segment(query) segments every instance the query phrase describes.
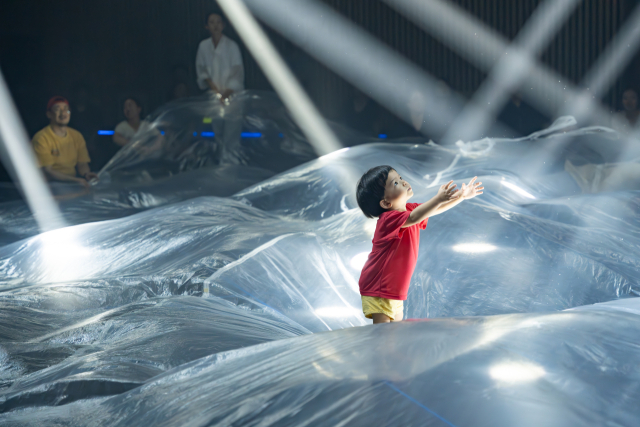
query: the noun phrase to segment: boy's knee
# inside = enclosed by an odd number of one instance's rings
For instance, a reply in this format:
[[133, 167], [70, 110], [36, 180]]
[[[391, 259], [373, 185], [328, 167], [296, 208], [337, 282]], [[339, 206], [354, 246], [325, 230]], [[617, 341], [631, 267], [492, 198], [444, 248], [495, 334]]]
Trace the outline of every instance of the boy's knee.
[[403, 320], [403, 312], [401, 311], [396, 313], [393, 320], [391, 321], [395, 322], [398, 322]]

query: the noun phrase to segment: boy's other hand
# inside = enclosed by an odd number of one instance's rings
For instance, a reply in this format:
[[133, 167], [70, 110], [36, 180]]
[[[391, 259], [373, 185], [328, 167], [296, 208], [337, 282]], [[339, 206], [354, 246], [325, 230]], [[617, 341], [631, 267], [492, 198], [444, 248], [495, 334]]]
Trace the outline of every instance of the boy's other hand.
[[463, 183], [460, 192], [460, 197], [466, 200], [476, 197], [478, 195], [483, 194], [484, 187], [481, 187], [482, 183], [481, 182], [475, 183], [477, 176], [470, 180], [469, 184]]
[[453, 184], [453, 181], [450, 181], [446, 184], [444, 184], [439, 188], [437, 196], [436, 196], [441, 203], [449, 201], [457, 198], [459, 193], [455, 190], [456, 184]]

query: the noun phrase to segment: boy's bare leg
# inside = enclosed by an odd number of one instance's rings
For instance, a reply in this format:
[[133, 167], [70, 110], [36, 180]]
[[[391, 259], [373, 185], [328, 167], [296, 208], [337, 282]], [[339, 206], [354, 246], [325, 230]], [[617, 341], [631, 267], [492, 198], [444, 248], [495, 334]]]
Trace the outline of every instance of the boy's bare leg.
[[400, 312], [396, 312], [395, 315], [394, 320], [393, 318], [392, 322], [398, 322], [403, 320], [403, 313], [401, 310]]
[[382, 313], [374, 313], [372, 314], [373, 324], [382, 323], [387, 323], [391, 322], [391, 319], [386, 315]]

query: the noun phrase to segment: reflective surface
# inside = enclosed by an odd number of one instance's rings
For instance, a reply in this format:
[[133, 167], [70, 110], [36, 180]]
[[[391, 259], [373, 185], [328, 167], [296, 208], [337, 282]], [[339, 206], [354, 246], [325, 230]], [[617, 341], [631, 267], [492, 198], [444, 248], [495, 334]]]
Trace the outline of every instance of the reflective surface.
[[[627, 145], [603, 128], [572, 130], [568, 119], [551, 132], [520, 140], [487, 140], [455, 145], [380, 143], [355, 146], [311, 161], [249, 186], [228, 198], [190, 188], [178, 200], [168, 198], [157, 207], [127, 217], [78, 225], [38, 235], [0, 248], [0, 411], [2, 425], [231, 425], [455, 425], [637, 425], [638, 300], [640, 268], [638, 170], [628, 159], [638, 158], [636, 145]], [[421, 235], [420, 251], [404, 316], [431, 320], [369, 326], [361, 312], [357, 281], [376, 226], [356, 209], [354, 193], [343, 193], [341, 183], [349, 182], [377, 164], [391, 164], [413, 185], [415, 202], [427, 201], [450, 178], [459, 184], [477, 175], [486, 188], [484, 195], [432, 219]], [[192, 172], [161, 178], [157, 188], [169, 188]]]

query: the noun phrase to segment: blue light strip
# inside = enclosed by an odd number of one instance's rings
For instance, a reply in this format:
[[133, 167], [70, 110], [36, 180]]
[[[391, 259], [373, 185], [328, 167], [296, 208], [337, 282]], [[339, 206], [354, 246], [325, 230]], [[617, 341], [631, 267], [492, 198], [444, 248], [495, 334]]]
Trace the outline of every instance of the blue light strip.
[[[242, 138], [259, 138], [263, 135], [259, 132], [242, 132], [241, 135]], [[99, 135], [114, 135], [115, 132], [112, 130], [98, 130], [97, 133]], [[215, 132], [201, 132], [201, 137], [215, 137]], [[197, 136], [197, 132], [193, 132], [193, 136]], [[280, 138], [284, 135], [280, 134]], [[163, 134], [165, 132], [160, 132]]]
[[263, 135], [261, 133], [257, 132], [242, 132], [241, 135], [241, 137], [246, 138], [259, 138]]
[[380, 134], [379, 133], [378, 138], [382, 139], [386, 139], [387, 138], [387, 134]]

